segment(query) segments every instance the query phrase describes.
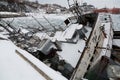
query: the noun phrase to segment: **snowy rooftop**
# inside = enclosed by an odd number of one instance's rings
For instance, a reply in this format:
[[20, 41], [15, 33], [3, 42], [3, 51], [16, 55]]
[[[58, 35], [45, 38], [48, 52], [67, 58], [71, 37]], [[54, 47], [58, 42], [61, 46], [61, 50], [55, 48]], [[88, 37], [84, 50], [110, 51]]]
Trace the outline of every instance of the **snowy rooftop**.
[[72, 24], [68, 27], [70, 28], [67, 28], [64, 32], [60, 31], [56, 32], [55, 36], [54, 37], [56, 40], [61, 41], [67, 41], [67, 39], [71, 39], [73, 36], [76, 30], [80, 29], [84, 26], [77, 24]]

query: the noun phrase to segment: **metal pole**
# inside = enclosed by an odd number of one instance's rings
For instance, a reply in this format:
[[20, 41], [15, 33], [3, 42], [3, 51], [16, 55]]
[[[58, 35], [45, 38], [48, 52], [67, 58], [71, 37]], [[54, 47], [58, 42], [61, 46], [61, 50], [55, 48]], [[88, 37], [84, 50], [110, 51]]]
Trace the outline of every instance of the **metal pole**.
[[36, 19], [33, 15], [32, 17], [34, 19], [44, 30], [48, 30]]
[[57, 28], [56, 30], [55, 25], [54, 27], [44, 15], [43, 18], [51, 25], [49, 26], [53, 26], [52, 27], [56, 32]]

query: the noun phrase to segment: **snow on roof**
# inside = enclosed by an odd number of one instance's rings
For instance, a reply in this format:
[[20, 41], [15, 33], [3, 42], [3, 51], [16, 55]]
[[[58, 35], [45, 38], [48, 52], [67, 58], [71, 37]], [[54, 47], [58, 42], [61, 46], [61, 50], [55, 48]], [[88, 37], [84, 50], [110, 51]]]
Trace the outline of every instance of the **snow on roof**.
[[47, 33], [42, 33], [44, 32], [38, 33], [36, 33], [36, 37], [37, 36], [41, 39], [49, 39], [53, 41], [57, 40], [60, 41], [67, 41], [67, 39], [71, 39], [73, 36], [76, 30], [81, 29], [83, 25], [76, 24], [72, 24], [64, 31], [58, 31], [56, 32], [54, 37], [49, 37]]
[[[5, 40], [0, 40], [0, 46], [1, 44], [0, 49], [1, 52], [0, 55], [1, 53], [0, 58], [0, 80], [47, 80], [46, 78], [42, 76], [43, 75], [39, 73], [30, 65], [32, 64], [28, 64], [30, 63], [26, 61], [15, 52], [16, 50], [20, 52], [23, 55], [31, 62], [35, 65], [41, 70], [48, 76], [53, 80], [68, 80], [59, 73], [53, 70], [47, 66], [42, 62], [37, 59], [33, 56], [27, 52], [15, 46], [11, 41]], [[1, 34], [0, 36], [2, 36]]]
[[71, 39], [73, 36], [76, 30], [83, 28], [82, 27], [82, 25], [77, 24], [73, 24], [69, 26], [70, 27], [66, 29], [62, 35], [63, 37], [67, 39]]
[[71, 39], [73, 36], [76, 30], [81, 29], [83, 25], [76, 24], [72, 24], [68, 27], [70, 28], [67, 28], [64, 32], [60, 31], [57, 31], [54, 37], [56, 39], [59, 41], [68, 41], [65, 39]]
[[61, 36], [63, 32], [62, 31], [58, 31], [54, 34], [56, 35], [52, 38], [56, 40], [60, 40], [61, 38]]

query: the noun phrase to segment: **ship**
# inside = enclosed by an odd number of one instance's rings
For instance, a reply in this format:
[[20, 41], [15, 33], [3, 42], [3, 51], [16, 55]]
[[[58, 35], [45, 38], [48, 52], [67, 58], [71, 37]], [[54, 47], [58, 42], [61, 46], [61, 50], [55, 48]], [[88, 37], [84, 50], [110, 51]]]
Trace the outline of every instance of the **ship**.
[[[9, 80], [7, 79], [18, 80], [20, 79], [25, 80], [56, 80], [85, 80], [90, 79], [92, 80], [109, 79], [101, 75], [104, 71], [108, 65], [111, 56], [113, 45], [112, 46], [113, 35], [113, 33], [114, 35], [111, 15], [108, 13], [97, 13], [91, 12], [91, 10], [88, 12], [81, 13], [81, 9], [76, 1], [75, 4], [71, 6], [70, 4], [70, 6], [71, 10], [74, 15], [69, 17], [65, 20], [64, 19], [65, 28], [56, 29], [54, 26], [52, 31], [47, 31], [47, 29], [45, 28], [33, 17], [41, 26], [41, 27], [37, 32], [33, 31], [23, 31], [23, 29], [17, 29], [9, 23], [5, 22], [4, 20], [0, 20], [1, 31], [0, 38], [0, 43], [2, 47], [0, 47], [1, 52], [2, 50], [2, 55], [0, 58], [0, 63], [2, 63], [2, 67], [1, 65], [0, 70], [1, 71], [5, 70], [5, 72], [0, 74], [2, 74], [2, 76], [0, 75], [1, 80]], [[95, 76], [96, 75], [94, 79], [91, 79], [92, 73], [90, 72], [93, 72]], [[84, 4], [83, 9], [87, 6], [87, 5]], [[45, 18], [51, 26], [52, 26], [49, 21]], [[8, 51], [4, 50], [6, 49], [10, 51]], [[116, 57], [115, 55], [112, 56]]]

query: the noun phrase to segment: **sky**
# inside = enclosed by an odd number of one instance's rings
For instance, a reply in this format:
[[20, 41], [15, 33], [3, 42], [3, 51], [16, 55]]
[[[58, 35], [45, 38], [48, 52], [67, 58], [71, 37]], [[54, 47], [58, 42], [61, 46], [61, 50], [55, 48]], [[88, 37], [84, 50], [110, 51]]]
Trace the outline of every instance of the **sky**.
[[[77, 0], [81, 3], [86, 2], [89, 4], [91, 4], [98, 8], [102, 8], [107, 7], [109, 8], [118, 7], [120, 8], [120, 0]], [[38, 2], [43, 4], [47, 3], [54, 4], [54, 3], [59, 4], [65, 7], [68, 7], [68, 3], [67, 0], [37, 0], [40, 1]], [[29, 0], [32, 1], [37, 1], [35, 0]], [[71, 2], [74, 0], [70, 0]]]
[[88, 4], [92, 4], [96, 6], [95, 7], [101, 8], [106, 7], [111, 8], [115, 7], [119, 7], [120, 9], [120, 0], [81, 0], [87, 2]]

